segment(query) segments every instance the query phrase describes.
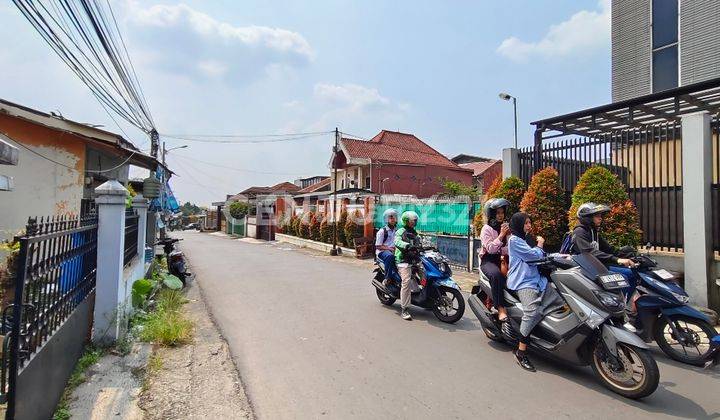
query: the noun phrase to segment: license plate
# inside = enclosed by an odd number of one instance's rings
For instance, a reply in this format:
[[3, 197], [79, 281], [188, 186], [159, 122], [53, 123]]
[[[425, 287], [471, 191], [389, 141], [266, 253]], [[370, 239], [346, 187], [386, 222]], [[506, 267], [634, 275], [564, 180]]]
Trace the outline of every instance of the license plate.
[[625, 281], [625, 277], [623, 275], [619, 274], [608, 274], [610, 275], [606, 275], [600, 276], [600, 280], [604, 283], [612, 283], [623, 282]]
[[665, 280], [670, 280], [674, 278], [674, 275], [664, 269], [657, 269], [659, 270], [654, 270], [653, 272], [662, 279]]

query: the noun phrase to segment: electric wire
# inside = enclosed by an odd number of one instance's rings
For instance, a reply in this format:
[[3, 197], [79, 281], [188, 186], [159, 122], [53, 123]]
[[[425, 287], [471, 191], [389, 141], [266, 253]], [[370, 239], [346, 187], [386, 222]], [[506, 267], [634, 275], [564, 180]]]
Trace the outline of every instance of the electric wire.
[[229, 144], [264, 144], [286, 142], [314, 138], [318, 138], [329, 134], [329, 132], [323, 132], [319, 133], [311, 133], [290, 137], [270, 138], [266, 140], [253, 139], [247, 140], [222, 140], [207, 138], [200, 138], [182, 136], [160, 135], [163, 137], [186, 141], [206, 143]]
[[188, 160], [194, 161], [215, 167], [223, 168], [240, 172], [244, 172], [260, 174], [275, 175], [283, 175], [290, 176], [303, 175], [311, 172], [312, 171], [291, 173], [285, 172], [278, 172], [260, 171], [235, 167], [228, 166], [202, 160], [196, 158], [174, 153], [173, 156]]

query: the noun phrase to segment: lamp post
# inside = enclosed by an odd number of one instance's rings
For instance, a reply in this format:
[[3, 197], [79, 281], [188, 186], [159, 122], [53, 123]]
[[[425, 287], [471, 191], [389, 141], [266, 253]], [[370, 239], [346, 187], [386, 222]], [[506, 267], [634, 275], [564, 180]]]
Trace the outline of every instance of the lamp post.
[[500, 99], [507, 101], [509, 101], [512, 99], [514, 111], [514, 146], [517, 150], [518, 145], [517, 142], [517, 106], [516, 101], [517, 103], [517, 98], [506, 93], [500, 93], [499, 95]]
[[337, 246], [337, 233], [338, 223], [339, 219], [337, 215], [337, 170], [338, 168], [337, 157], [339, 150], [339, 131], [336, 126], [335, 133], [335, 143], [333, 149], [333, 156], [332, 160], [333, 166], [333, 217], [334, 221], [333, 226], [333, 247], [330, 252], [330, 256], [337, 256], [339, 253], [339, 249]]
[[175, 147], [168, 149], [166, 149], [165, 144], [165, 142], [163, 142], [162, 151], [162, 163], [164, 167], [166, 164], [166, 156], [167, 152], [178, 149], [187, 148], [188, 146], [189, 145], [184, 145]]

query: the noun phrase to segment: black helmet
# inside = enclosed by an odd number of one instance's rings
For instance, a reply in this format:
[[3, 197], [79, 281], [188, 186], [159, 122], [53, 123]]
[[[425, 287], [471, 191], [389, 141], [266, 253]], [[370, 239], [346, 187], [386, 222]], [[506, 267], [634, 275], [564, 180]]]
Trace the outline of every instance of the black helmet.
[[592, 222], [591, 217], [597, 214], [605, 214], [610, 212], [612, 210], [607, 205], [601, 204], [597, 204], [593, 202], [588, 202], [581, 205], [578, 209], [576, 214], [578, 218], [582, 224], [591, 224]]
[[[484, 206], [484, 212], [487, 220], [491, 220], [495, 218], [496, 210], [500, 208], [504, 208], [507, 214], [507, 210], [510, 205], [509, 201], [503, 198], [494, 198], [487, 201]], [[508, 215], [506, 214], [506, 218]]]

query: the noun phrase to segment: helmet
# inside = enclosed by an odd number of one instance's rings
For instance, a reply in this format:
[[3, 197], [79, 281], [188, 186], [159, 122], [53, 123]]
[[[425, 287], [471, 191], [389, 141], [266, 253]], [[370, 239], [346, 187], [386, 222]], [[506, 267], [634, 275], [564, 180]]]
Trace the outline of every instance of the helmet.
[[601, 204], [597, 204], [593, 202], [588, 202], [579, 206], [576, 214], [578, 219], [584, 224], [590, 224], [592, 216], [598, 214], [602, 214], [609, 213], [611, 209], [607, 205]]
[[407, 225], [408, 221], [412, 219], [416, 221], [419, 219], [418, 214], [414, 211], [406, 211], [402, 214], [401, 218], [403, 225]]
[[392, 208], [387, 208], [383, 213], [383, 219], [386, 224], [391, 216], [393, 216], [397, 218], [397, 212], [396, 210]]
[[[495, 216], [496, 210], [500, 208], [504, 208], [506, 212], [510, 205], [509, 201], [503, 198], [495, 198], [488, 200], [485, 204], [483, 209], [486, 217], [488, 220], [492, 220]], [[505, 216], [508, 217], [508, 215]]]

